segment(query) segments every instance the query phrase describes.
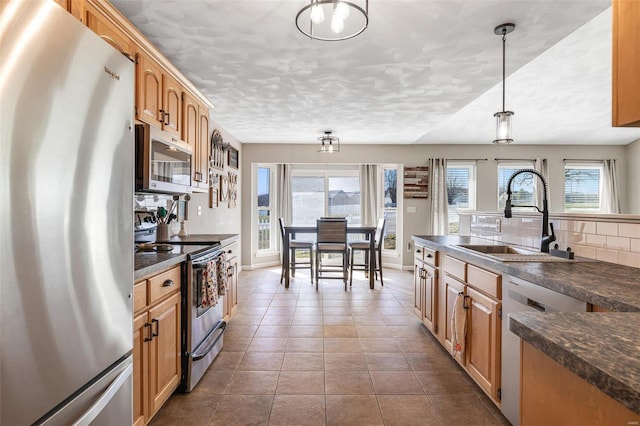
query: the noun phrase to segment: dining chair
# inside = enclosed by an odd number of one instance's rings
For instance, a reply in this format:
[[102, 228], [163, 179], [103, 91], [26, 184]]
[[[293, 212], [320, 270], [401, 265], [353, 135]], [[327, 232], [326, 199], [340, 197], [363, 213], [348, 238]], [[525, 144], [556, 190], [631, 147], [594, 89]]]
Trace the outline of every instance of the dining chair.
[[[346, 291], [347, 287], [348, 269], [347, 220], [329, 219], [317, 219], [316, 266], [316, 289], [318, 289], [319, 279], [343, 279]], [[329, 262], [323, 263], [322, 254], [338, 254], [342, 257], [340, 266], [330, 264]], [[323, 273], [334, 273], [341, 272], [340, 276], [332, 275], [323, 275]]]
[[[370, 241], [366, 240], [357, 240], [349, 243], [350, 285], [352, 285], [353, 271], [356, 270], [360, 270], [365, 271], [365, 276], [368, 277], [369, 265], [369, 260], [370, 256], [369, 252], [370, 246]], [[386, 222], [385, 218], [378, 219], [375, 235], [374, 248], [375, 251], [373, 259], [374, 263], [374, 271], [377, 280], [377, 274], [380, 273], [380, 282], [383, 287], [382, 264], [382, 253], [384, 229]], [[364, 252], [364, 263], [358, 264], [354, 264], [354, 253], [356, 250]]]
[[[295, 277], [295, 269], [310, 269], [310, 274], [311, 282], [313, 285], [314, 273], [313, 251], [314, 241], [291, 239], [289, 241], [289, 253], [290, 251], [289, 260], [289, 268], [291, 277]], [[296, 254], [299, 251], [309, 251], [309, 261], [297, 261]], [[278, 218], [282, 240], [284, 249], [285, 234], [284, 223], [284, 218]], [[283, 260], [280, 281], [281, 284], [283, 281], [285, 270], [285, 265]]]

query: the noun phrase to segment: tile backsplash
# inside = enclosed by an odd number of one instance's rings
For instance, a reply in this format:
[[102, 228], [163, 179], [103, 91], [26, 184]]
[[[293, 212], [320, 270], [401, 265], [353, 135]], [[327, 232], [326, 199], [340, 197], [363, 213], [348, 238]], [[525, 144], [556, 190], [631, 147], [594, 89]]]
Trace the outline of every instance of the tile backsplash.
[[[558, 244], [559, 249], [564, 250], [569, 246], [579, 256], [633, 267], [640, 268], [640, 218], [628, 216], [610, 216], [592, 215], [594, 217], [562, 214], [558, 215], [550, 214], [550, 221], [553, 225], [557, 239], [552, 245]], [[499, 213], [466, 213], [461, 215], [461, 229], [467, 229], [471, 236], [539, 249], [542, 220], [541, 216], [527, 215], [516, 215], [508, 220]]]

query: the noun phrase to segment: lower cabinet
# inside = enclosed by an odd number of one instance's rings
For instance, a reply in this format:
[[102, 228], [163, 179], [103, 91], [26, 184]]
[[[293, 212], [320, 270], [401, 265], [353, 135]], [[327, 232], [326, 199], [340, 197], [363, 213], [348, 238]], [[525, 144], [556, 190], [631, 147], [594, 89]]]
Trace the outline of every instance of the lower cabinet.
[[[443, 322], [443, 343], [448, 352], [452, 354], [453, 344], [453, 332], [451, 319], [453, 314], [453, 308], [457, 297], [459, 293], [466, 294], [466, 286], [465, 284], [450, 276], [445, 274], [443, 278], [442, 284], [444, 296], [444, 307], [445, 317]], [[464, 366], [466, 361], [463, 355], [459, 353], [454, 357], [460, 364]]]
[[238, 297], [238, 271], [237, 244], [234, 244], [226, 250], [227, 258], [227, 267], [226, 265], [227, 276], [228, 290], [224, 298], [224, 316], [227, 322], [234, 313], [237, 307]]
[[414, 311], [423, 323], [436, 337], [438, 333], [438, 325], [437, 320], [438, 314], [437, 310], [438, 306], [438, 281], [437, 252], [418, 246], [414, 257]]
[[178, 386], [181, 378], [181, 321], [180, 266], [134, 284], [134, 323], [133, 374], [134, 378], [133, 393], [134, 425], [145, 425], [161, 407]]

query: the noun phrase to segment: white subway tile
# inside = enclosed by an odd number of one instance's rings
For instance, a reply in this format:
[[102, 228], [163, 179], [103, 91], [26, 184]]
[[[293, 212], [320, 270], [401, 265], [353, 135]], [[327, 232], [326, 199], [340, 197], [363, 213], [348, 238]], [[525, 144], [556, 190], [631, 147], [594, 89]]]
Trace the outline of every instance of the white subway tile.
[[603, 235], [597, 235], [587, 234], [586, 237], [586, 243], [588, 246], [599, 247], [606, 247], [607, 237]]
[[640, 268], [640, 253], [620, 252], [619, 253], [619, 262], [620, 264], [637, 268]]
[[607, 222], [597, 222], [597, 234], [602, 235], [606, 235], [617, 236], [618, 234], [618, 225], [617, 223]]
[[592, 259], [596, 259], [596, 248], [583, 245], [576, 245], [576, 246], [572, 248], [575, 252], [576, 256], [588, 258]]
[[619, 261], [618, 251], [604, 248], [596, 248], [596, 259], [598, 260], [617, 264]]
[[623, 237], [640, 238], [640, 224], [619, 223], [618, 235]]
[[622, 251], [630, 251], [630, 238], [623, 237], [619, 237], [607, 236], [606, 241], [605, 247], [607, 248], [614, 249]]
[[576, 232], [583, 233], [596, 234], [596, 222], [586, 221], [573, 221], [568, 224], [568, 230]]
[[631, 248], [631, 252], [635, 252], [640, 253], [640, 239], [638, 239], [632, 238], [630, 241]]

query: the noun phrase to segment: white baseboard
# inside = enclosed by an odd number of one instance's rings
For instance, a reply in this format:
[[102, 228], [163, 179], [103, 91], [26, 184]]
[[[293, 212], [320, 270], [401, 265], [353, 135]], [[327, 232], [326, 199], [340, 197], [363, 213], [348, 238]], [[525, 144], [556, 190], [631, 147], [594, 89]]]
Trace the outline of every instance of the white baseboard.
[[263, 268], [279, 265], [281, 265], [280, 261], [268, 261], [270, 262], [258, 263], [250, 265], [242, 265], [241, 269], [244, 270], [250, 271]]

